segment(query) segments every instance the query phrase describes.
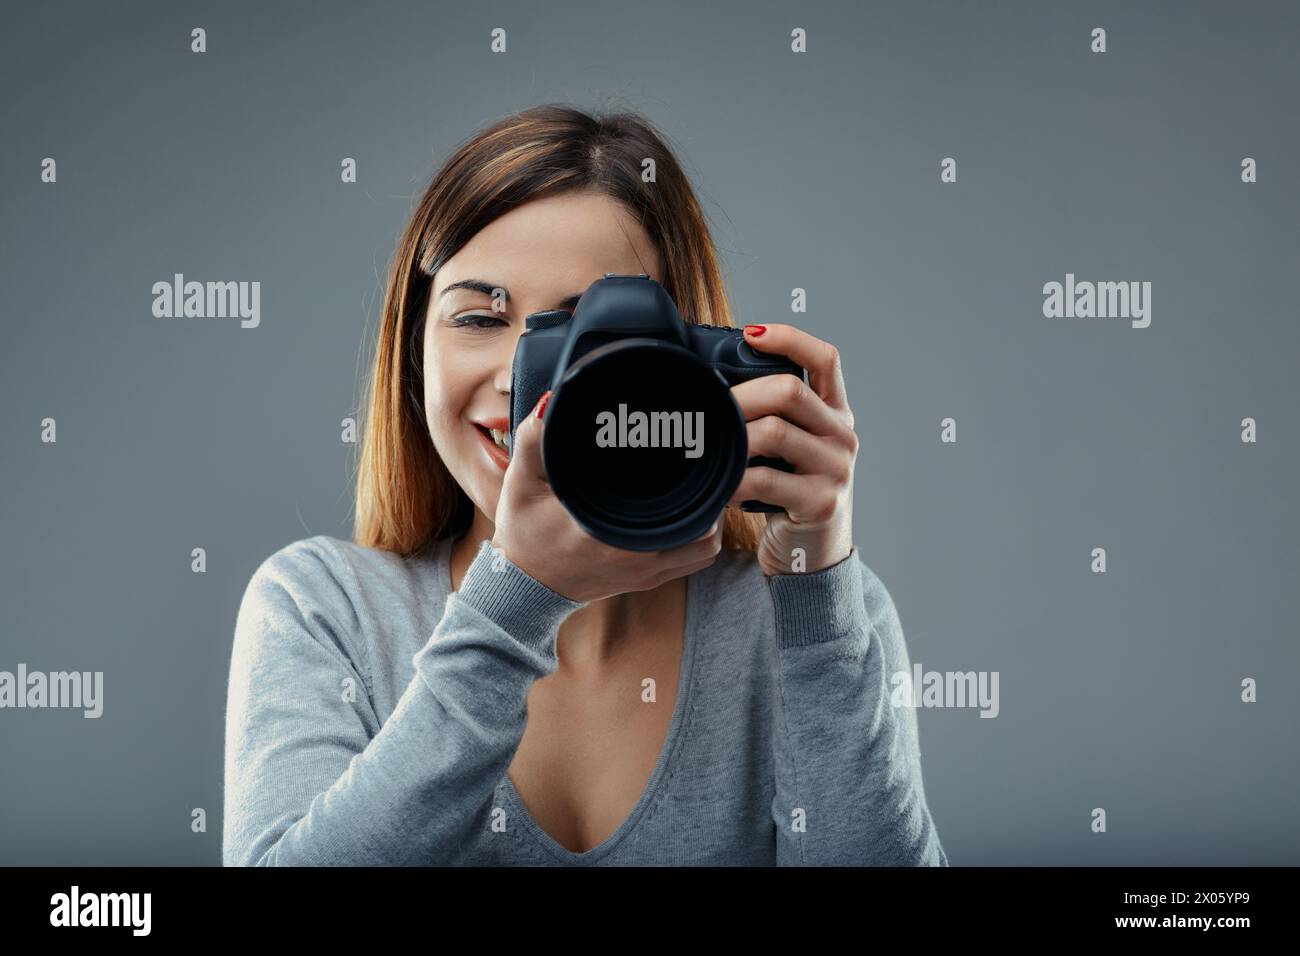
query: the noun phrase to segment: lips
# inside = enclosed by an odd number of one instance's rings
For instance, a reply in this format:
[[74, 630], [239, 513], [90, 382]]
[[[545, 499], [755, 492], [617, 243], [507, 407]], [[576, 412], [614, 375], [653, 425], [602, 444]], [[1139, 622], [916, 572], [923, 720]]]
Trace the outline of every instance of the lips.
[[509, 420], [504, 418], [497, 418], [480, 421], [474, 421], [472, 425], [490, 461], [503, 471], [507, 470], [510, 458], [509, 453], [506, 448], [496, 443], [491, 434], [491, 429], [503, 434], [509, 430]]

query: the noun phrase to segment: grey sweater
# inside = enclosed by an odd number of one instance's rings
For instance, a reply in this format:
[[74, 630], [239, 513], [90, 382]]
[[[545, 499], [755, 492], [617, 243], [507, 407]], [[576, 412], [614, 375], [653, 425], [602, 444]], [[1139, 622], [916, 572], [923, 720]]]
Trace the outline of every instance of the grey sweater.
[[456, 592], [450, 587], [450, 540], [443, 539], [412, 560], [323, 535], [289, 545], [263, 561], [246, 588], [235, 627], [226, 712], [223, 853], [224, 865], [948, 865], [924, 795], [915, 710], [890, 705], [890, 676], [912, 670], [898, 616], [884, 585], [854, 551], [844, 562], [814, 573], [765, 577], [751, 552], [724, 550], [712, 566], [688, 577], [685, 639], [677, 698], [663, 750], [641, 798], [616, 832], [595, 848], [578, 854], [557, 843], [532, 819], [506, 773], [525, 730], [530, 685], [557, 669], [557, 628], [581, 605], [551, 590], [483, 542]]

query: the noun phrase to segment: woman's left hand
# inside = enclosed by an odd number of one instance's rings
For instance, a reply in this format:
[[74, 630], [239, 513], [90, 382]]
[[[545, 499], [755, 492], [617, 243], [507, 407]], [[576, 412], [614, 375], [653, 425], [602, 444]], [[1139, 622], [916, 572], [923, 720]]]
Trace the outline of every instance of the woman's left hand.
[[768, 513], [766, 526], [756, 554], [765, 575], [815, 572], [846, 559], [853, 547], [852, 524], [853, 475], [858, 445], [838, 352], [834, 346], [786, 323], [745, 327], [745, 341], [758, 351], [785, 356], [808, 370], [809, 384], [790, 374], [765, 375], [730, 388], [746, 419], [750, 458], [759, 455], [782, 458], [794, 466], [794, 474], [764, 466], [749, 466], [729, 504], [755, 499], [785, 508], [785, 513]]

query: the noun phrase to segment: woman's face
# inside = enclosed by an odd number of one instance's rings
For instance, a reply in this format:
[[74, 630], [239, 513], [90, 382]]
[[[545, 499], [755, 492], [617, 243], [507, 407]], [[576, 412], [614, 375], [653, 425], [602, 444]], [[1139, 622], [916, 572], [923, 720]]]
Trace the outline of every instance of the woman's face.
[[562, 194], [531, 200], [488, 224], [442, 266], [435, 277], [425, 324], [423, 351], [425, 413], [432, 440], [447, 469], [481, 512], [475, 522], [493, 521], [508, 459], [503, 443], [496, 446], [489, 432], [508, 433], [510, 379], [516, 344], [528, 314], [554, 309], [572, 310], [585, 288], [608, 273], [646, 274], [662, 283], [659, 256], [646, 232], [621, 203], [604, 195], [586, 192]]

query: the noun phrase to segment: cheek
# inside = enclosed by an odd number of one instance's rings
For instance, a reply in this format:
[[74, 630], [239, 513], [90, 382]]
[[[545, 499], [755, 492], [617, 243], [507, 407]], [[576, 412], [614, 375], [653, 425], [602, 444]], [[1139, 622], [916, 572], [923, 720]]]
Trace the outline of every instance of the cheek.
[[464, 363], [457, 362], [454, 354], [449, 355], [446, 348], [435, 348], [426, 353], [423, 367], [424, 403], [431, 427], [454, 419], [467, 402], [472, 390], [472, 376], [466, 374]]

